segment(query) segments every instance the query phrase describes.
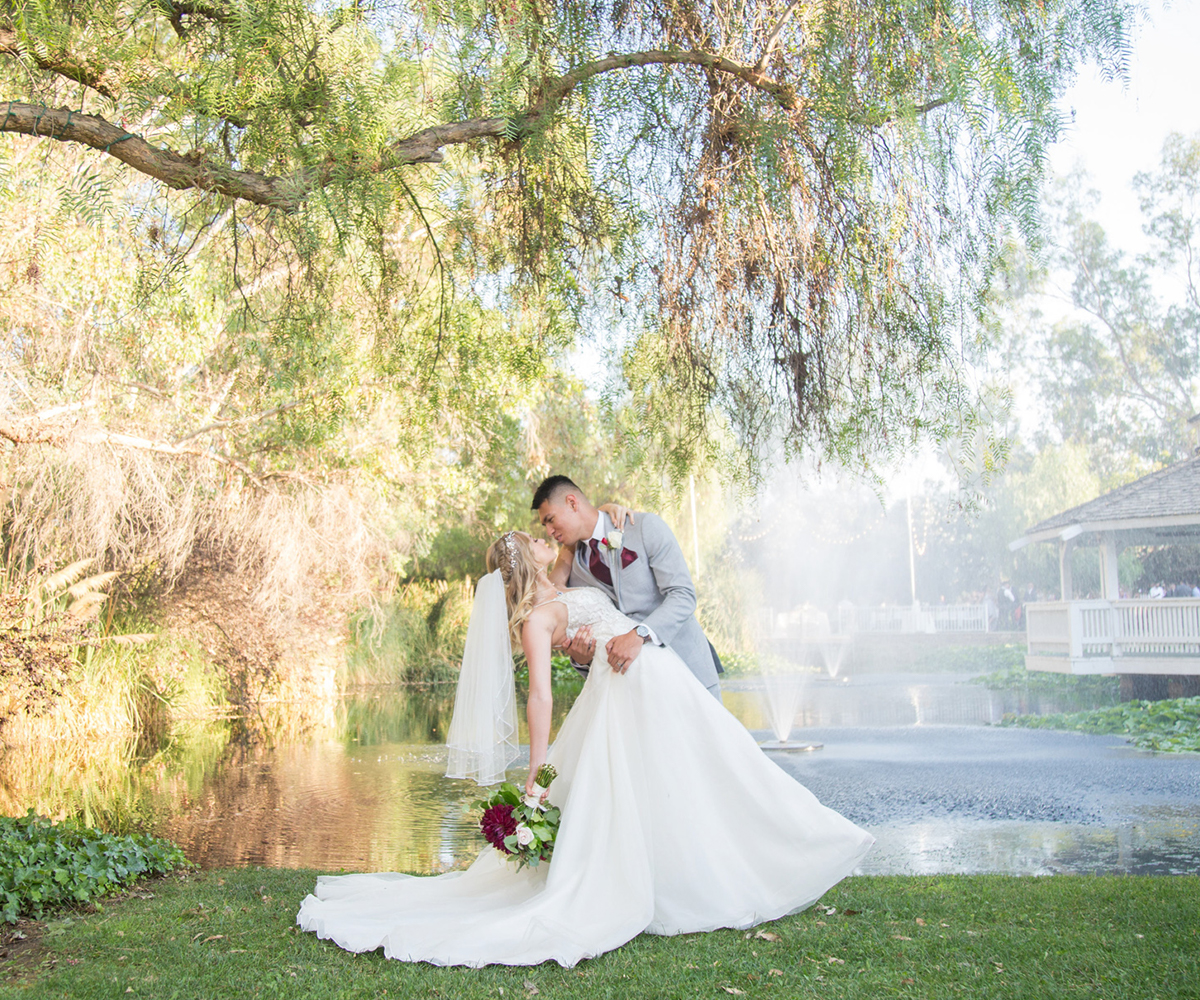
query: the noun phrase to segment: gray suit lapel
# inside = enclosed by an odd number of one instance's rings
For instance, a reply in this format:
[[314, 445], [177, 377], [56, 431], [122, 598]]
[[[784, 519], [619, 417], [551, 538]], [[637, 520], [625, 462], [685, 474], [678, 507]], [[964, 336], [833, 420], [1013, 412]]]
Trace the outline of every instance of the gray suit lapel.
[[[602, 542], [601, 544], [604, 551], [604, 557], [609, 568], [610, 576], [613, 582], [612, 586], [615, 596], [615, 603], [618, 610], [622, 609], [621, 599], [620, 576], [621, 559], [619, 550], [614, 549], [609, 547]], [[604, 536], [606, 540], [613, 529], [612, 523], [607, 514], [601, 512], [604, 525]]]

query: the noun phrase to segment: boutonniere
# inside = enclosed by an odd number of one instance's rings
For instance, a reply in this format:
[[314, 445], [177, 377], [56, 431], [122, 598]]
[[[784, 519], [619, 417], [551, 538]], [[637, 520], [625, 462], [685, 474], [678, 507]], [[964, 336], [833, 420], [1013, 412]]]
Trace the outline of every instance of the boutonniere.
[[602, 542], [610, 551], [615, 550], [621, 550], [623, 543], [623, 532], [614, 529], [603, 538]]

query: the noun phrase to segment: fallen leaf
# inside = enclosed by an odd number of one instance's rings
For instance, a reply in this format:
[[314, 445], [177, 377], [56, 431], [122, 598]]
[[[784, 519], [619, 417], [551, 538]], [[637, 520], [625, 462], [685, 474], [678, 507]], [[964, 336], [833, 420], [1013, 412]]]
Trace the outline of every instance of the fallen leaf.
[[915, 923], [919, 926], [925, 926], [926, 924], [925, 920], [920, 917], [915, 918]]
[[827, 963], [831, 965], [837, 964], [840, 965], [844, 965], [846, 960], [833, 956], [829, 956], [827, 959]]
[[528, 979], [523, 981], [523, 986], [526, 991], [526, 996], [533, 996], [541, 993], [535, 983]]
[[816, 922], [815, 920], [815, 926], [821, 927], [825, 927], [827, 923], [821, 920], [817, 920]]
[[699, 968], [698, 966], [692, 963], [687, 963], [684, 968], [695, 969]]
[[825, 915], [832, 915], [837, 912], [836, 907], [830, 907], [825, 910]]
[[754, 934], [754, 937], [760, 939], [770, 942], [777, 942], [781, 940], [780, 936], [774, 932], [760, 930]]
[[905, 978], [901, 980], [901, 985], [914, 985], [915, 981], [910, 978]]
[[895, 934], [892, 935], [893, 939], [905, 941], [909, 941], [913, 940], [912, 938], [904, 935]]
[[206, 943], [217, 940], [222, 940], [226, 936], [219, 934], [215, 935], [212, 935], [204, 938], [200, 943]]
[[768, 972], [768, 976], [784, 976], [782, 970], [772, 968]]
[[132, 987], [127, 987], [126, 991], [124, 992], [128, 993], [132, 993], [134, 992]]
[[849, 916], [854, 915], [858, 915], [861, 911], [853, 909], [844, 909], [842, 911], [843, 915]]
[[722, 987], [724, 991], [730, 994], [737, 995], [744, 995], [746, 991], [743, 991], [734, 987], [726, 986], [727, 987]]

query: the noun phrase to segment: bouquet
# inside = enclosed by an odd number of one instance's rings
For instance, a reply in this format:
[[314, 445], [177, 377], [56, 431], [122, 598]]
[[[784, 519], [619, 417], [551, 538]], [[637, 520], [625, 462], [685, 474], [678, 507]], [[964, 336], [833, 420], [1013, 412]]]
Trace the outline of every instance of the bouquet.
[[536, 773], [534, 791], [526, 796], [512, 783], [503, 783], [497, 791], [487, 799], [474, 801], [471, 807], [483, 809], [479, 827], [485, 838], [494, 848], [516, 860], [519, 868], [528, 865], [535, 868], [541, 861], [551, 861], [555, 839], [560, 823], [560, 809], [542, 801], [542, 797], [558, 773], [552, 765], [543, 764]]

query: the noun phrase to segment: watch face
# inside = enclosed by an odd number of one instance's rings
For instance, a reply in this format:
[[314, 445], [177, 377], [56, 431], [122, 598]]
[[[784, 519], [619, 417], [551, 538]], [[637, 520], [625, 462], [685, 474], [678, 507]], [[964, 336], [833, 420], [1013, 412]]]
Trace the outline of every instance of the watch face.
[[648, 637], [650, 633], [648, 627], [642, 625], [636, 626], [636, 634], [641, 637], [644, 638]]

